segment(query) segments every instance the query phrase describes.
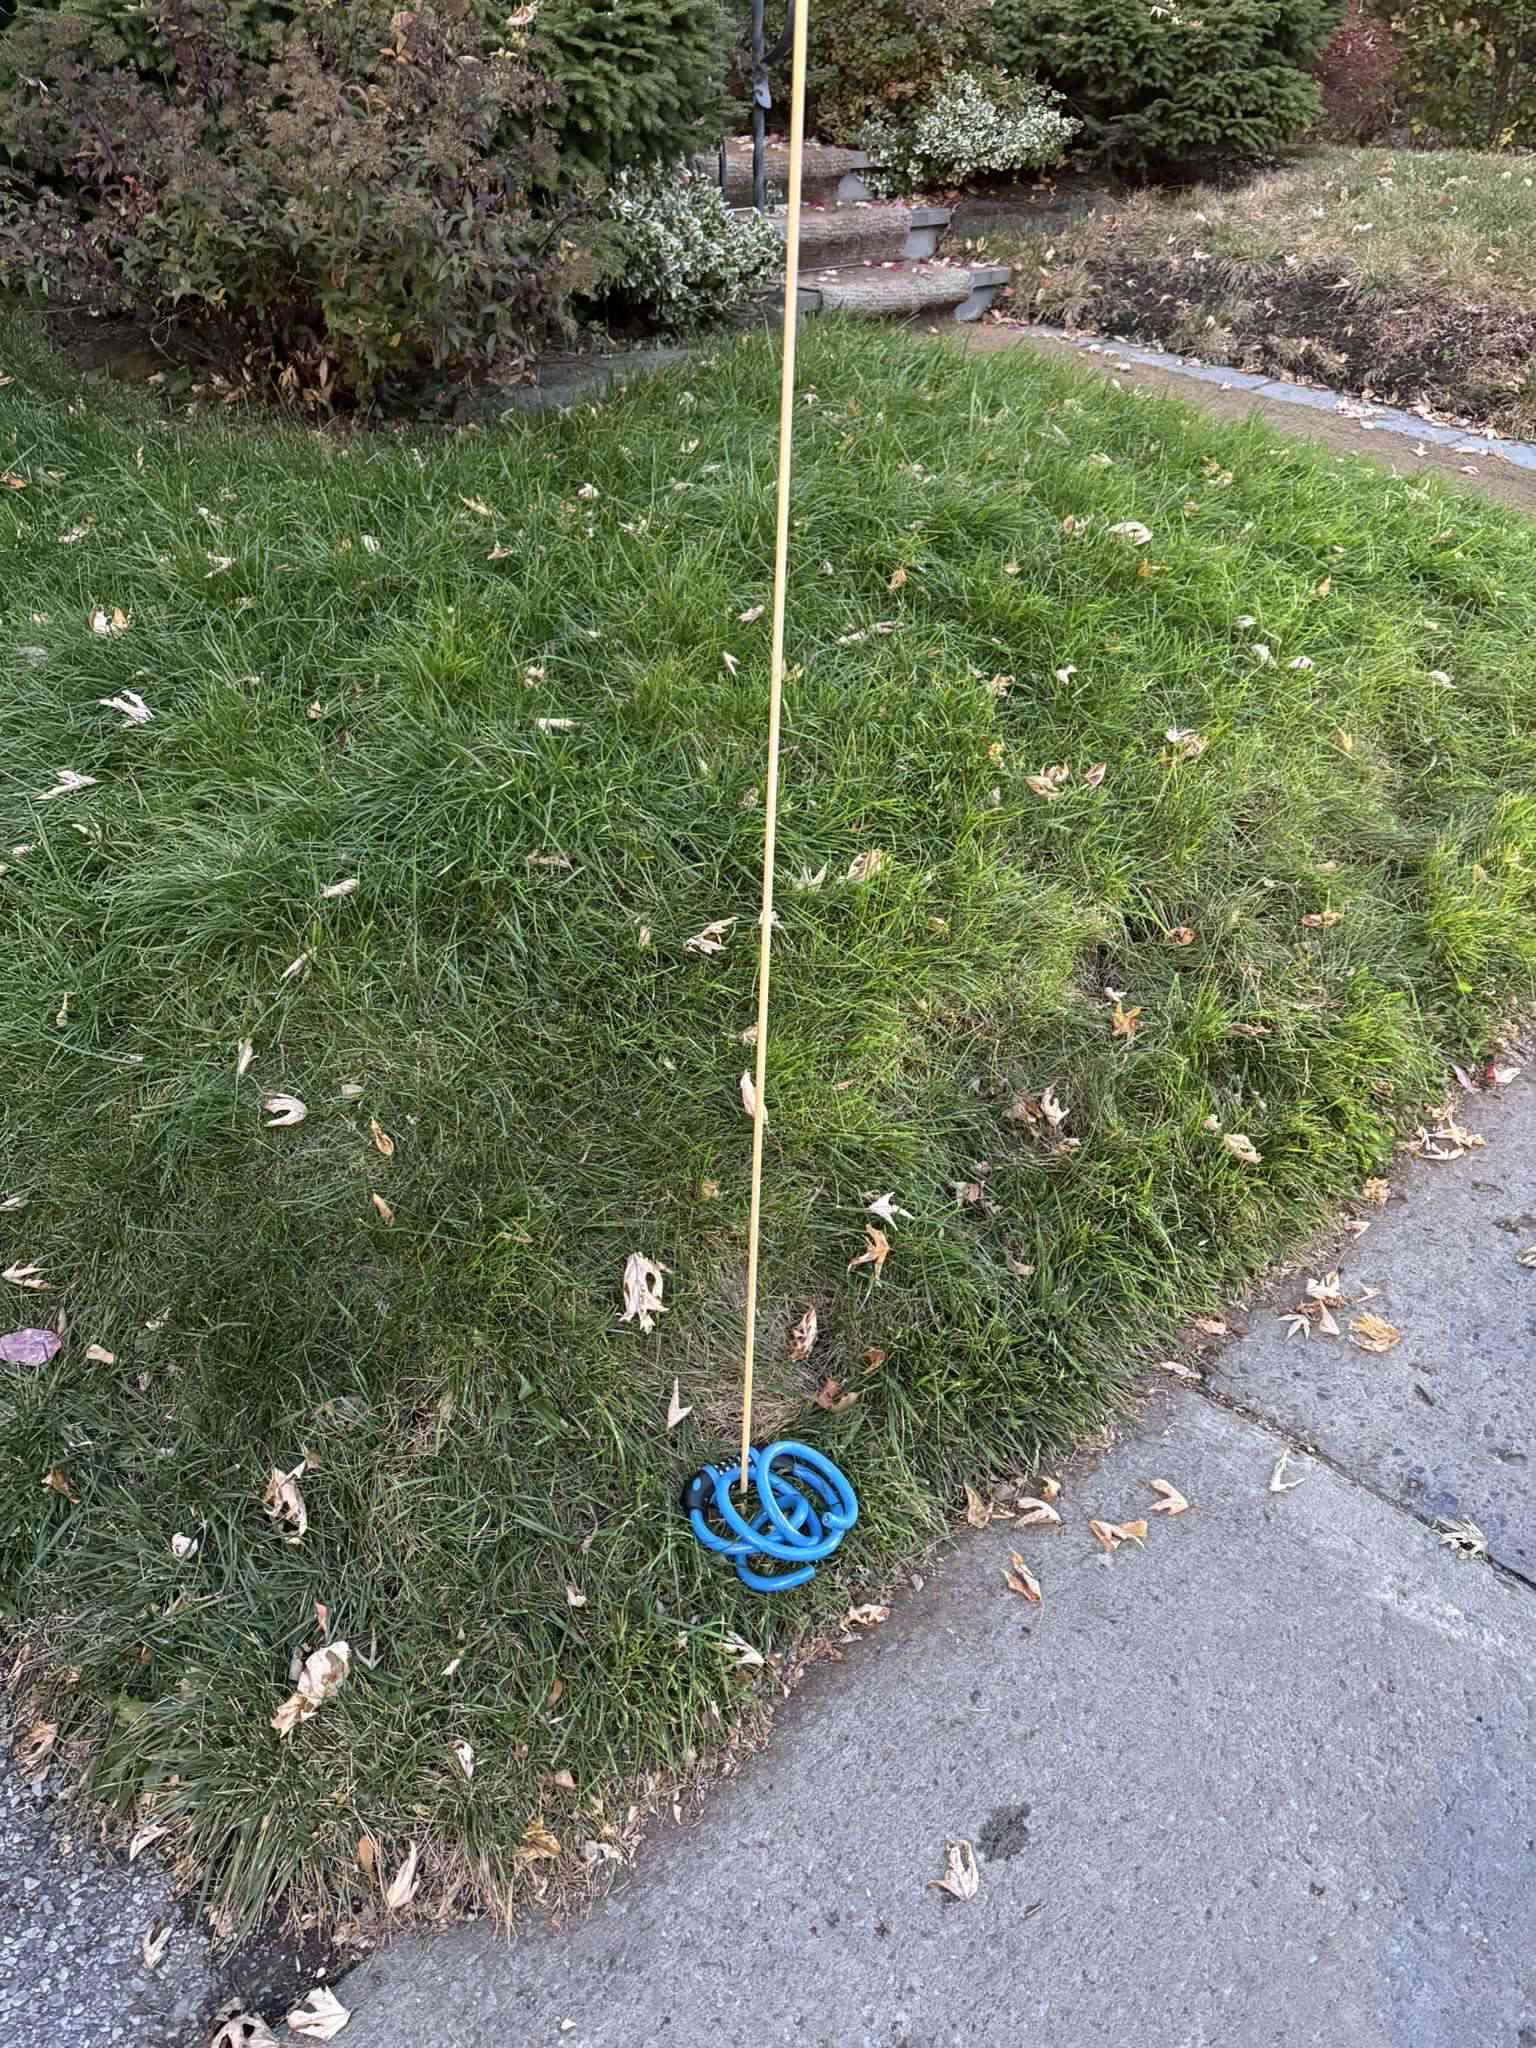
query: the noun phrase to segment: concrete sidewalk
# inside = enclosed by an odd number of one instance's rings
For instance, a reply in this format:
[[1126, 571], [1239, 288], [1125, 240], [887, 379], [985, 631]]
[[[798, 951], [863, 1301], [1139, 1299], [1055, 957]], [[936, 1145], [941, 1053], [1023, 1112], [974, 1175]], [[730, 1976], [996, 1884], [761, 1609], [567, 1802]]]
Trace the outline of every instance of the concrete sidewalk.
[[[1135, 2034], [1170, 2048], [1277, 2048], [1314, 2039], [1359, 2048], [1536, 2048], [1536, 1519], [1527, 1460], [1536, 1457], [1536, 1275], [1516, 1259], [1536, 1238], [1536, 1093], [1523, 1086], [1460, 1112], [1490, 1142], [1450, 1165], [1420, 1164], [1368, 1234], [1322, 1255], [1257, 1308], [1200, 1392], [1158, 1391], [1134, 1432], [1095, 1467], [1068, 1473], [1061, 1530], [976, 1534], [839, 1667], [822, 1667], [783, 1713], [771, 1750], [718, 1793], [696, 1828], [657, 1827], [637, 1871], [582, 1926], [503, 1939], [481, 1928], [396, 1944], [343, 1982], [348, 2048], [666, 2047], [705, 2039], [720, 2048], [1120, 2047]], [[1340, 1338], [1288, 1339], [1276, 1315], [1335, 1264], [1344, 1294], [1404, 1330], [1401, 1345], [1375, 1356]], [[1152, 1478], [1170, 1479], [1195, 1505], [1106, 1560], [1085, 1525], [1146, 1515]], [[956, 1837], [976, 1844], [981, 1889], [969, 1904], [928, 1889]], [[1438, 1518], [1471, 1518], [1488, 1534], [1495, 1562], [1463, 1562], [1440, 1542]], [[1040, 1610], [1005, 1591], [1002, 1569], [1018, 1546], [1045, 1586]], [[1269, 1490], [1277, 1452], [1290, 1446], [1294, 1491]]]

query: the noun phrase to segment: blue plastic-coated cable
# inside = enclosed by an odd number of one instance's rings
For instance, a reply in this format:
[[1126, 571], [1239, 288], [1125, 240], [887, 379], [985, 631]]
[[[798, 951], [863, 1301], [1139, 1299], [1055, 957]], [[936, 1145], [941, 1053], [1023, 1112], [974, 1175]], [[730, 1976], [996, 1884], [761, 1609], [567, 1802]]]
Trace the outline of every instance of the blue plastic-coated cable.
[[832, 1553], [858, 1519], [858, 1502], [843, 1472], [821, 1453], [797, 1441], [779, 1441], [764, 1447], [749, 1447], [747, 1481], [755, 1488], [760, 1508], [749, 1523], [729, 1496], [742, 1477], [739, 1461], [729, 1466], [706, 1466], [690, 1480], [683, 1498], [696, 1539], [706, 1548], [734, 1560], [738, 1579], [751, 1590], [769, 1594], [802, 1586], [814, 1576], [815, 1565]]

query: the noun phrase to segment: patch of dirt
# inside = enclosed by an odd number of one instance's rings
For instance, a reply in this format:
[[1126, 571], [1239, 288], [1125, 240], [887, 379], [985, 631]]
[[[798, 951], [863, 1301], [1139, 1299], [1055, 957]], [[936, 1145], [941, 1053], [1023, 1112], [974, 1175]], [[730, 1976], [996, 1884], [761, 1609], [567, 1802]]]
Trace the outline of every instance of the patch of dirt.
[[1218, 263], [1156, 262], [1089, 256], [1080, 318], [1099, 332], [1275, 375], [1308, 378], [1405, 408], [1424, 401], [1436, 412], [1488, 424], [1515, 436], [1536, 435], [1536, 311], [1496, 301], [1474, 305], [1421, 286], [1394, 294], [1348, 285], [1334, 273], [1268, 268], [1240, 274]]
[[1290, 404], [1245, 390], [1228, 389], [1155, 366], [1134, 364], [1121, 369], [1103, 355], [1089, 356], [1067, 342], [1029, 331], [1025, 326], [998, 322], [966, 329], [961, 343], [984, 353], [1021, 345], [1101, 377], [1117, 377], [1124, 387], [1149, 390], [1238, 425], [1258, 414], [1272, 431], [1317, 443], [1339, 454], [1358, 455], [1401, 476], [1434, 473], [1451, 485], [1485, 496], [1536, 518], [1536, 473], [1501, 461], [1495, 456], [1479, 457], [1473, 465], [1451, 447], [1429, 443], [1422, 458], [1411, 453], [1414, 444], [1401, 434], [1368, 430], [1346, 415]]

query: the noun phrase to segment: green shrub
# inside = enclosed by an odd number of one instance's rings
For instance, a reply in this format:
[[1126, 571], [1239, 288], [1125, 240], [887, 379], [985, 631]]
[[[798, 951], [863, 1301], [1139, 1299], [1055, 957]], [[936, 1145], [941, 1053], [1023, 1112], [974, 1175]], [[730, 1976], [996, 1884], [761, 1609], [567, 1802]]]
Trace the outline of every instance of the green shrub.
[[642, 311], [661, 326], [679, 332], [718, 321], [783, 266], [783, 242], [770, 223], [756, 214], [738, 216], [726, 203], [714, 182], [681, 169], [648, 174], [622, 171], [616, 175], [605, 204], [610, 226], [604, 249], [609, 258], [604, 279], [606, 301]]
[[1296, 140], [1317, 118], [1321, 104], [1317, 84], [1302, 68], [1318, 58], [1343, 14], [1339, 0], [1181, 0], [1199, 12], [1182, 12], [1179, 0], [996, 0], [994, 23], [997, 61], [1011, 74], [1037, 75], [1061, 90], [1070, 108], [1084, 123], [1085, 138], [1109, 159], [1135, 164], [1179, 162], [1215, 152], [1261, 156]]
[[242, 48], [246, 19], [213, 0], [169, 0], [148, 23], [150, 68], [136, 65], [115, 27], [72, 10], [18, 21], [4, 43], [15, 77], [0, 87], [0, 145], [23, 173], [0, 220], [0, 283], [145, 316], [215, 322], [270, 355], [289, 385], [366, 395], [386, 373], [506, 355], [531, 346], [554, 320], [570, 261], [552, 223], [536, 221], [524, 196], [531, 181], [550, 178], [552, 147], [540, 124], [551, 91], [519, 57], [484, 55], [480, 23], [433, 4], [398, 13], [384, 0], [317, 8], [280, 35], [270, 62]]
[[887, 116], [870, 121], [863, 132], [862, 145], [881, 167], [876, 179], [887, 191], [911, 193], [964, 186], [980, 175], [1043, 168], [1057, 162], [1080, 124], [1058, 111], [1058, 96], [1031, 81], [991, 71], [969, 70], [944, 74], [927, 97], [913, 104], [906, 118]]
[[856, 143], [867, 123], [921, 98], [943, 71], [987, 56], [991, 0], [813, 0], [809, 23], [810, 55], [809, 78], [812, 124], [816, 133], [829, 142]]
[[[561, 181], [605, 178], [623, 166], [669, 163], [720, 138], [724, 125], [725, 12], [720, 0], [536, 0], [510, 17], [508, 42], [515, 53], [523, 50], [559, 93], [559, 106], [554, 115]], [[504, 7], [493, 10], [506, 22]]]
[[1382, 8], [1399, 45], [1398, 105], [1418, 139], [1444, 145], [1527, 149], [1536, 147], [1536, 0], [1456, 0], [1408, 0], [1408, 5]]

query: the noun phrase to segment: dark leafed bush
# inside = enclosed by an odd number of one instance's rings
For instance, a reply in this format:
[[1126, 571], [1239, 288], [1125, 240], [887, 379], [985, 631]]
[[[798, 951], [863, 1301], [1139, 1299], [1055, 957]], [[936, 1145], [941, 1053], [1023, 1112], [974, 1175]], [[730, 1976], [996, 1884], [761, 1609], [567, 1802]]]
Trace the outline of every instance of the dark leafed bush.
[[1322, 92], [1321, 134], [1331, 142], [1363, 144], [1382, 138], [1391, 124], [1394, 102], [1394, 83], [1399, 61], [1398, 43], [1386, 23], [1366, 10], [1361, 0], [1350, 0], [1345, 19], [1312, 69]]
[[1536, 147], [1536, 0], [1407, 0], [1407, 5], [1384, 5], [1401, 52], [1398, 104], [1416, 138], [1439, 145], [1527, 149]]
[[399, 12], [383, 0], [311, 8], [260, 56], [245, 46], [252, 13], [210, 0], [168, 0], [144, 21], [149, 46], [131, 50], [114, 24], [75, 9], [20, 19], [3, 39], [8, 81], [0, 84], [0, 144], [18, 169], [0, 216], [0, 281], [108, 309], [220, 323], [309, 384], [366, 395], [385, 374], [503, 355], [528, 348], [556, 318], [570, 263], [556, 223], [535, 219], [525, 195], [534, 182], [552, 183], [551, 89], [520, 56], [487, 54], [478, 17], [437, 3]]
[[1036, 76], [1058, 89], [1085, 127], [1084, 140], [1110, 159], [1131, 164], [1176, 163], [1214, 154], [1262, 155], [1284, 147], [1314, 124], [1321, 104], [1317, 84], [1304, 70], [1320, 55], [1342, 14], [1341, 0], [997, 0], [993, 15], [997, 62], [1008, 72]]
[[567, 183], [586, 175], [604, 177], [625, 166], [670, 163], [719, 137], [724, 119], [725, 15], [722, 0], [538, 0], [509, 17], [497, 0], [488, 1], [513, 50], [524, 49], [560, 95], [555, 116], [560, 177]]
[[927, 94], [942, 71], [987, 55], [992, 0], [813, 0], [809, 24], [810, 54], [809, 87], [814, 131], [826, 141], [856, 143], [869, 120], [901, 115], [908, 104]]

